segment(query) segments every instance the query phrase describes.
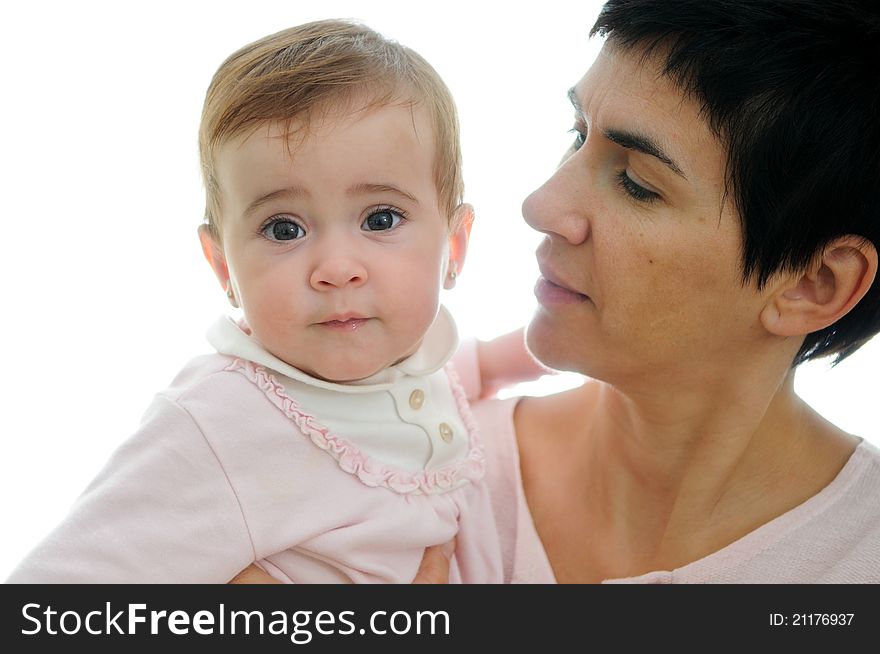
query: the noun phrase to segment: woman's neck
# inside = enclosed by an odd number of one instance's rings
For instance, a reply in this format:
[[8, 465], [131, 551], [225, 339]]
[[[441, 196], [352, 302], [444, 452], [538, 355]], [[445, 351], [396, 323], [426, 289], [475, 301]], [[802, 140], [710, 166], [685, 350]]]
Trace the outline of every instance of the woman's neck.
[[609, 538], [608, 545], [635, 568], [666, 569], [677, 567], [716, 551], [808, 499], [831, 481], [845, 463], [858, 441], [830, 425], [798, 398], [793, 389], [794, 373], [783, 368], [769, 374], [766, 370], [734, 370], [716, 384], [707, 383], [690, 389], [666, 387], [652, 394], [643, 392], [627, 393], [608, 385], [600, 386], [589, 437], [584, 439], [585, 497], [603, 524], [599, 531]]
[[[773, 367], [766, 361], [750, 367], [744, 362], [725, 368], [724, 380], [703, 379], [696, 385], [657, 384], [625, 389], [595, 382], [559, 395], [525, 400], [517, 407], [516, 422], [526, 499], [558, 579], [562, 581], [594, 581], [680, 567], [713, 553], [810, 498], [831, 482], [846, 462], [859, 441], [832, 426], [797, 397], [793, 388], [794, 375], [783, 362]], [[682, 379], [699, 377], [692, 371]]]

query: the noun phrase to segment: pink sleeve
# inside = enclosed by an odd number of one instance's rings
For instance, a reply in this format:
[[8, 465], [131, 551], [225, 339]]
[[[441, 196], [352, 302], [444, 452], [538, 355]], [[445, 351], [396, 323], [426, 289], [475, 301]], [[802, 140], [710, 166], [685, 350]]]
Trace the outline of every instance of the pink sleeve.
[[254, 549], [239, 503], [222, 467], [192, 416], [174, 401], [159, 395], [146, 413], [139, 431], [121, 446], [75, 504], [66, 518], [21, 562], [8, 581], [14, 583], [224, 583], [254, 560]]
[[462, 341], [451, 361], [468, 400], [473, 402], [479, 399], [482, 391], [482, 382], [477, 349], [478, 341], [474, 338], [469, 338]]
[[513, 416], [519, 397], [502, 400], [489, 400], [478, 402], [472, 406], [472, 411], [479, 425], [486, 457], [486, 481], [492, 502], [496, 526], [501, 546], [503, 573], [505, 583], [555, 583], [555, 577], [530, 513], [524, 494]]

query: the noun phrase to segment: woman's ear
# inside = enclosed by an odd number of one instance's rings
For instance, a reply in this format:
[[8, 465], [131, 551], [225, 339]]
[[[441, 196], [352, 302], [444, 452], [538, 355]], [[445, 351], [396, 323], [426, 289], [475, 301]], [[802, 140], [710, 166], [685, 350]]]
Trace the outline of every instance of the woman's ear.
[[878, 252], [871, 242], [857, 236], [849, 235], [832, 241], [824, 250], [821, 256], [806, 271], [786, 277], [786, 281], [773, 293], [761, 314], [761, 322], [769, 332], [781, 336], [802, 336], [823, 329], [836, 322], [850, 311], [864, 296], [872, 285], [878, 271]]
[[224, 290], [226, 290], [230, 277], [228, 267], [223, 250], [207, 224], [201, 224], [198, 229], [198, 233], [203, 253], [207, 261], [211, 267]]
[[455, 210], [451, 224], [455, 226], [449, 237], [449, 258], [443, 287], [448, 290], [454, 287], [458, 276], [463, 268], [469, 239], [474, 217], [473, 207], [469, 204], [461, 204]]

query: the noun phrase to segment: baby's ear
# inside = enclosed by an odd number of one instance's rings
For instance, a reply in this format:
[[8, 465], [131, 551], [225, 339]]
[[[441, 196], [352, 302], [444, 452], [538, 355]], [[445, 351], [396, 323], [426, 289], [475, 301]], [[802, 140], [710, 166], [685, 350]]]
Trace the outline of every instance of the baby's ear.
[[810, 267], [801, 273], [790, 275], [771, 297], [761, 313], [761, 320], [767, 331], [780, 336], [802, 336], [825, 328], [836, 322], [849, 312], [864, 296], [873, 284], [878, 268], [878, 252], [872, 243], [858, 236], [848, 235], [832, 241]]
[[463, 268], [470, 234], [474, 219], [474, 210], [470, 204], [461, 204], [455, 210], [450, 223], [452, 227], [449, 237], [449, 257], [447, 267], [447, 272], [443, 288], [449, 289], [453, 288], [457, 277]]
[[224, 253], [215, 236], [207, 224], [203, 224], [199, 226], [198, 233], [204, 256], [214, 272], [223, 289], [226, 290], [229, 282], [229, 272]]

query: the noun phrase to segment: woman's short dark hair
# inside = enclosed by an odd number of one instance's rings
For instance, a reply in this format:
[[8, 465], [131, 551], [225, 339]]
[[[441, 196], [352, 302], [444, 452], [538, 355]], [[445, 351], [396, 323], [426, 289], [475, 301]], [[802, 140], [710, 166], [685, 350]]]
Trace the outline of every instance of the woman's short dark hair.
[[[727, 173], [728, 196], [734, 201], [743, 222], [743, 282], [754, 281], [760, 289], [775, 272], [804, 270], [836, 237], [852, 234], [863, 237], [880, 250], [880, 3], [872, 0], [608, 0], [591, 31], [623, 47], [664, 56], [664, 72], [702, 105], [703, 117], [728, 150]], [[806, 337], [792, 365], [833, 353], [838, 363], [880, 331], [880, 275], [860, 302], [839, 321]]]

